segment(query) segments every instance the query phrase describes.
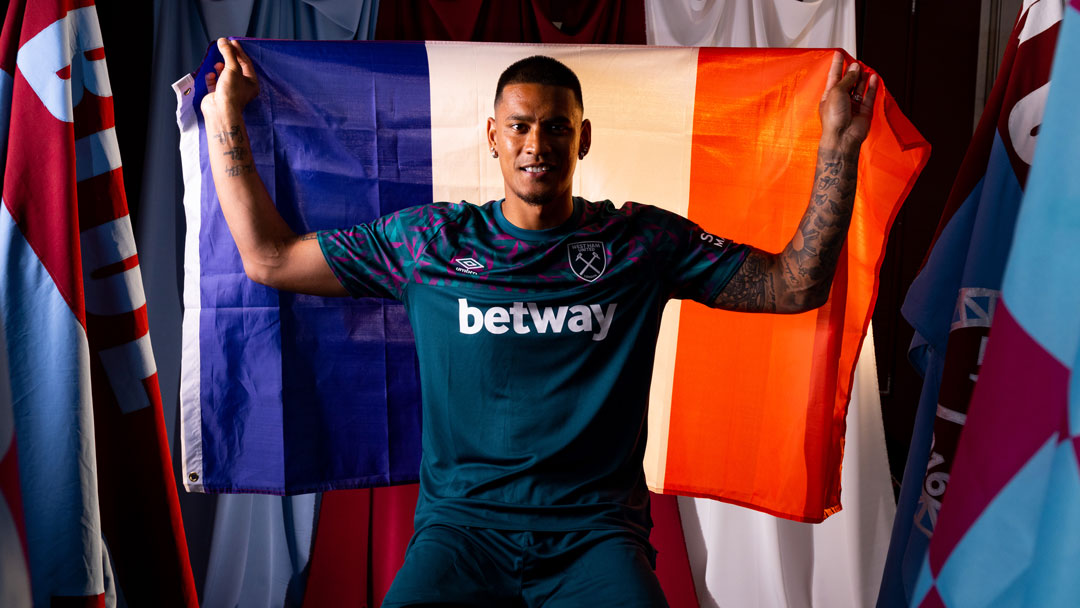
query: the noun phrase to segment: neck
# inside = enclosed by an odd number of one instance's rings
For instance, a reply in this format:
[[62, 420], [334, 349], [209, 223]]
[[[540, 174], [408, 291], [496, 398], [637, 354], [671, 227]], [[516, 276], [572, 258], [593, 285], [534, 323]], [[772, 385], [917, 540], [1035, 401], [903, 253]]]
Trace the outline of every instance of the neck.
[[542, 205], [533, 205], [525, 202], [516, 197], [507, 196], [502, 205], [502, 209], [505, 219], [518, 228], [529, 230], [543, 230], [557, 227], [570, 218], [573, 212], [573, 199], [568, 193], [566, 196]]

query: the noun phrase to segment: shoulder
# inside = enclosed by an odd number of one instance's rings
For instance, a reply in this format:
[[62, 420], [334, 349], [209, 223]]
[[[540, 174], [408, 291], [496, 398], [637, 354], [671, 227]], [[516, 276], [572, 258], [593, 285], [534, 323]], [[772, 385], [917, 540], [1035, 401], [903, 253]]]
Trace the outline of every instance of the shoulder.
[[661, 220], [669, 218], [682, 218], [678, 214], [653, 205], [632, 201], [627, 201], [618, 206], [610, 200], [594, 201], [589, 201], [582, 199], [586, 216], [601, 218], [622, 218], [634, 220], [644, 219], [649, 220]]
[[340, 232], [347, 234], [354, 233], [366, 233], [378, 235], [391, 240], [425, 241], [447, 227], [459, 224], [472, 206], [466, 203], [454, 203], [438, 202], [409, 207], [388, 213], [367, 224], [361, 224]]
[[319, 236], [320, 245], [326, 250], [342, 249], [347, 250], [360, 249], [382, 243], [381, 247], [391, 250], [404, 246], [410, 251], [417, 251], [448, 227], [461, 224], [463, 217], [467, 216], [472, 206], [466, 203], [429, 203], [402, 209], [388, 213], [368, 222], [341, 229], [320, 231]]
[[606, 224], [622, 223], [631, 228], [646, 233], [668, 233], [674, 231], [685, 231], [693, 228], [693, 223], [676, 213], [653, 205], [630, 201], [624, 202], [621, 206], [617, 206], [609, 200], [595, 202], [584, 201], [585, 209], [583, 224], [595, 223]]
[[414, 206], [391, 213], [380, 218], [383, 222], [396, 224], [403, 227], [408, 227], [426, 230], [437, 230], [449, 224], [458, 222], [468, 214], [472, 205], [464, 202], [459, 203], [437, 202]]

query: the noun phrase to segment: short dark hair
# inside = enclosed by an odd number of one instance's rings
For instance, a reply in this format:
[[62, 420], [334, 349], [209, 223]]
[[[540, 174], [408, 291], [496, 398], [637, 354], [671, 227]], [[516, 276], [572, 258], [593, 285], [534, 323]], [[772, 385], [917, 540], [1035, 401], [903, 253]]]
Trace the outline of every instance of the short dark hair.
[[583, 98], [580, 82], [575, 73], [562, 63], [548, 56], [534, 55], [518, 61], [512, 64], [504, 70], [498, 81], [495, 98], [495, 106], [499, 103], [504, 88], [509, 85], [516, 84], [537, 84], [549, 86], [557, 86], [570, 89], [574, 96], [579, 108], [583, 110]]

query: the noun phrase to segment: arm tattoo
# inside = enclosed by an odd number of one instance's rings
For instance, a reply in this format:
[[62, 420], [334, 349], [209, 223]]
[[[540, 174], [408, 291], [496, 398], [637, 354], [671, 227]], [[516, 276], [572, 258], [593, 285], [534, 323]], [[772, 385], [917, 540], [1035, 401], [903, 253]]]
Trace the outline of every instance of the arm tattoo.
[[230, 148], [223, 153], [223, 155], [231, 158], [237, 161], [242, 161], [246, 159], [247, 155], [247, 150], [239, 146], [235, 146]]
[[857, 177], [858, 155], [844, 155], [834, 151], [820, 151], [810, 203], [794, 236], [779, 257], [780, 272], [784, 296], [779, 306], [806, 309], [821, 305], [828, 297], [832, 280], [846, 237], [851, 218]]
[[859, 153], [845, 155], [835, 151], [820, 150], [810, 202], [795, 234], [781, 254], [772, 254], [754, 249], [714, 302], [716, 307], [745, 312], [800, 312], [820, 306], [826, 301], [850, 222], [855, 191]]
[[742, 265], [714, 301], [715, 306], [726, 309], [747, 312], [774, 312], [776, 308], [775, 277], [771, 269], [773, 254], [754, 249], [750, 252]]
[[[222, 130], [214, 135], [214, 139], [220, 144], [229, 147], [221, 154], [237, 162], [241, 163], [249, 158], [250, 154], [239, 125], [233, 125], [227, 130]], [[236, 177], [255, 172], [253, 163], [246, 164], [235, 164], [226, 167], [225, 174], [229, 177]]]
[[228, 131], [222, 131], [214, 135], [215, 139], [221, 144], [224, 145], [230, 142], [241, 143], [244, 141], [243, 135], [240, 131], [239, 125], [232, 125]]
[[301, 241], [317, 240], [318, 236], [317, 232], [313, 232], [302, 235], [300, 238]]
[[250, 164], [246, 164], [242, 165], [234, 165], [226, 168], [225, 171], [227, 176], [234, 177], [245, 175], [255, 171], [254, 165]]

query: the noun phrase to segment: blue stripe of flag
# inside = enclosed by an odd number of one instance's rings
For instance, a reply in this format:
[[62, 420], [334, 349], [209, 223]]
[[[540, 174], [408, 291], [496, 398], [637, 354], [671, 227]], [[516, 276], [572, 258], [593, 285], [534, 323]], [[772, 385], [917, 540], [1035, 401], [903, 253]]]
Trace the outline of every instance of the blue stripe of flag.
[[[335, 488], [377, 486], [416, 480], [420, 454], [419, 379], [412, 333], [402, 304], [379, 299], [318, 298], [277, 292], [247, 280], [236, 248], [214, 248], [212, 243], [232, 243], [214, 192], [202, 130], [203, 222], [199, 237], [203, 307], [200, 325], [203, 483], [208, 491], [249, 490], [287, 494]], [[418, 43], [311, 43], [247, 40], [242, 43], [258, 69], [261, 91], [245, 112], [256, 168], [285, 219], [297, 233], [348, 226], [432, 200], [429, 79], [425, 45]], [[196, 102], [205, 91], [204, 76], [220, 58], [213, 47], [196, 76]]]

